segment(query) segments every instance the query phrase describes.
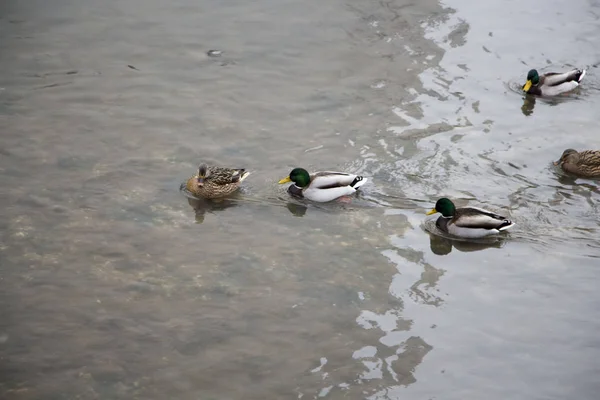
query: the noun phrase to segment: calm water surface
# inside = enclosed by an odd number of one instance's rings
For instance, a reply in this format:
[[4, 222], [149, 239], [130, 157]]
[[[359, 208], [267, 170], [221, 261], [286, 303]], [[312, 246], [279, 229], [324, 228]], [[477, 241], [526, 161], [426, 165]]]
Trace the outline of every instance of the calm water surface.
[[[226, 1], [6, 0], [0, 6], [0, 313], [0, 395], [7, 399], [341, 399], [596, 399], [600, 390], [600, 293], [600, 190], [597, 182], [564, 177], [551, 166], [565, 148], [600, 148], [597, 119], [600, 102], [600, 4], [596, 1], [446, 1]], [[425, 213], [441, 195], [504, 212], [518, 223], [506, 240], [474, 245], [428, 235]], [[344, 169], [370, 177], [363, 194], [349, 204], [305, 205], [289, 198], [278, 182], [294, 165], [314, 169]], [[188, 200], [177, 189], [202, 160], [252, 170], [243, 190], [231, 199], [209, 207]], [[582, 89], [553, 102], [526, 99], [517, 91], [530, 67], [546, 71], [574, 66], [589, 68]], [[219, 57], [206, 56], [211, 49], [224, 51]]]

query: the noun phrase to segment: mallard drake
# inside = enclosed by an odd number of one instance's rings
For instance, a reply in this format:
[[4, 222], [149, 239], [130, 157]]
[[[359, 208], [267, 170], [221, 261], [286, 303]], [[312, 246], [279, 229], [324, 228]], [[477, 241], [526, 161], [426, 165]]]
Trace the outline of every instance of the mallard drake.
[[600, 177], [600, 151], [596, 150], [588, 150], [579, 152], [573, 149], [567, 149], [562, 154], [560, 158], [554, 165], [558, 165], [566, 172], [578, 175], [582, 177]]
[[446, 198], [441, 198], [436, 203], [434, 208], [426, 214], [430, 215], [440, 212], [442, 215], [436, 220], [436, 226], [442, 231], [458, 237], [469, 238], [478, 238], [500, 233], [501, 231], [506, 230], [514, 226], [514, 223], [505, 217], [486, 210], [474, 207], [456, 208], [453, 202]]
[[547, 96], [555, 96], [572, 90], [579, 86], [579, 85], [586, 73], [586, 69], [576, 69], [562, 73], [556, 73], [552, 72], [544, 74], [540, 76], [537, 70], [533, 69], [528, 72], [527, 78], [527, 82], [523, 85], [522, 90], [528, 94]]
[[290, 182], [294, 182], [294, 184], [289, 186], [288, 191], [293, 195], [302, 197], [317, 202], [328, 202], [343, 196], [355, 193], [360, 186], [367, 182], [367, 179], [357, 175], [341, 172], [326, 171], [322, 172], [316, 172], [311, 174], [303, 168], [294, 168], [287, 177], [280, 180], [278, 184], [284, 184]]
[[193, 194], [198, 197], [209, 199], [224, 197], [234, 192], [245, 178], [251, 173], [241, 169], [236, 169], [214, 166], [208, 166], [205, 164], [200, 164], [197, 174], [188, 179], [186, 185], [186, 189]]

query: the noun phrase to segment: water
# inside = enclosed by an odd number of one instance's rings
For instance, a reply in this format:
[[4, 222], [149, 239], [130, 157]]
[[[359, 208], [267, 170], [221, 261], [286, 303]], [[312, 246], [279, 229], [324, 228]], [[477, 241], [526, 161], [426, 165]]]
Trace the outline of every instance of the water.
[[[0, 392], [3, 398], [218, 399], [312, 398], [443, 399], [596, 399], [599, 388], [599, 214], [597, 181], [566, 178], [551, 166], [565, 148], [600, 149], [595, 116], [600, 105], [599, 2], [434, 2], [261, 1], [257, 2], [127, 1], [32, 1], [4, 1], [0, 7], [0, 83], [1, 259]], [[428, 235], [425, 213], [442, 196], [500, 211], [518, 223], [506, 239], [487, 243], [454, 242]], [[290, 198], [276, 182], [297, 165], [312, 169], [343, 169], [370, 177], [363, 194], [349, 204], [307, 205]], [[209, 208], [183, 196], [177, 189], [201, 160], [252, 170], [240, 194]], [[561, 100], [530, 102], [517, 91], [530, 67], [545, 71], [572, 66], [590, 68], [580, 91]]]

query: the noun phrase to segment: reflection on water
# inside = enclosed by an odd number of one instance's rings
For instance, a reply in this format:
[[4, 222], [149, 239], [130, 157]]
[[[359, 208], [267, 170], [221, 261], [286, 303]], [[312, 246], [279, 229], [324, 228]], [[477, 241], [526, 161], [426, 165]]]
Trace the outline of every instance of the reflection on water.
[[292, 214], [293, 215], [297, 217], [303, 217], [306, 213], [308, 207], [304, 205], [296, 203], [288, 202], [286, 206], [288, 209]]
[[193, 209], [195, 213], [195, 220], [198, 224], [204, 222], [205, 215], [207, 212], [212, 213], [216, 211], [222, 211], [237, 205], [234, 200], [228, 199], [215, 200], [213, 199], [210, 200], [206, 199], [198, 199], [187, 197], [188, 203]]
[[488, 241], [474, 241], [454, 240], [449, 238], [436, 235], [437, 234], [428, 233], [430, 237], [430, 247], [432, 252], [437, 255], [448, 255], [452, 250], [454, 248], [459, 251], [464, 252], [469, 252], [478, 251], [491, 248], [502, 248], [505, 244], [503, 239]]
[[[438, 284], [445, 271], [423, 261], [422, 254], [401, 246], [385, 250], [381, 253], [395, 269], [387, 292], [390, 296], [387, 304], [372, 301], [377, 292], [382, 292], [380, 287], [374, 287], [372, 292], [359, 292], [358, 297], [364, 305], [355, 321], [362, 329], [375, 335], [377, 339], [352, 350], [352, 359], [357, 361], [362, 367], [351, 380], [342, 378], [346, 375], [335, 368], [329, 368], [322, 360], [321, 365], [310, 372], [320, 372], [324, 384], [316, 396], [324, 396], [330, 394], [334, 396], [351, 394], [362, 397], [368, 395], [376, 399], [388, 399], [387, 392], [396, 387], [405, 387], [417, 382], [416, 373], [420, 365], [435, 348], [427, 342], [426, 335], [416, 334], [414, 330], [417, 320], [405, 314], [412, 311], [412, 304], [422, 307], [440, 307], [444, 300], [439, 294]], [[394, 235], [390, 240], [395, 246], [402, 241]]]
[[573, 203], [580, 199], [584, 199], [589, 206], [594, 210], [597, 206], [597, 195], [600, 195], [600, 186], [592, 180], [585, 180], [563, 173], [557, 172], [558, 182], [562, 185], [556, 188], [555, 204], [559, 204], [563, 201], [569, 203]]
[[532, 95], [524, 95], [523, 102], [523, 104], [521, 108], [522, 112], [525, 116], [531, 116], [533, 112], [535, 105], [536, 101], [536, 97]]

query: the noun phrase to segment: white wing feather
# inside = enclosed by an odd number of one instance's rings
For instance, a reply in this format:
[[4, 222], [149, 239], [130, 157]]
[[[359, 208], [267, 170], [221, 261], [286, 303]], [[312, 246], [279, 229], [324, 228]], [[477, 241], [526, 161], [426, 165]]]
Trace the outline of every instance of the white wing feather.
[[[461, 216], [456, 223], [448, 224], [448, 232], [454, 235], [469, 238], [474, 238], [483, 237], [499, 233], [501, 231], [509, 229], [515, 224], [511, 222], [511, 223], [500, 228], [494, 228], [509, 219], [505, 217], [488, 210], [477, 207], [467, 207], [470, 209], [482, 212], [482, 214], [469, 215]], [[487, 228], [482, 228], [487, 226]]]
[[460, 227], [452, 224], [448, 226], [448, 232], [453, 235], [465, 238], [478, 238], [498, 234], [500, 230], [494, 229], [482, 229], [468, 228]]
[[578, 69], [573, 69], [575, 70], [568, 71], [564, 73], [559, 73], [548, 75], [545, 76], [544, 83], [546, 85], [555, 85], [559, 84], [564, 81], [569, 79], [572, 75], [576, 75], [579, 71]]
[[303, 190], [303, 196], [310, 200], [320, 202], [328, 202], [336, 199], [342, 196], [354, 194], [358, 188], [366, 183], [367, 179], [363, 178], [354, 185], [354, 187], [350, 186], [356, 179], [358, 175], [333, 171], [323, 171], [311, 174], [311, 182], [308, 188]]
[[339, 185], [350, 185], [358, 175], [349, 174], [340, 172], [326, 171], [313, 173], [311, 177], [311, 182], [310, 186], [317, 188], [327, 187], [338, 184]]
[[356, 192], [354, 188], [350, 186], [344, 186], [331, 188], [327, 189], [313, 188], [311, 184], [311, 186], [303, 191], [303, 196], [307, 199], [318, 202], [328, 202], [336, 199], [342, 196], [346, 195], [350, 195]]
[[[548, 96], [555, 96], [573, 90], [578, 87], [580, 83], [583, 79], [586, 73], [586, 70], [575, 69], [564, 73], [559, 73], [545, 76], [542, 88], [542, 94]], [[574, 78], [580, 73], [578, 80]]]
[[575, 81], [569, 81], [559, 85], [551, 86], [543, 86], [541, 90], [542, 90], [542, 95], [549, 96], [554, 96], [571, 91], [578, 87], [579, 83]]

